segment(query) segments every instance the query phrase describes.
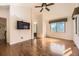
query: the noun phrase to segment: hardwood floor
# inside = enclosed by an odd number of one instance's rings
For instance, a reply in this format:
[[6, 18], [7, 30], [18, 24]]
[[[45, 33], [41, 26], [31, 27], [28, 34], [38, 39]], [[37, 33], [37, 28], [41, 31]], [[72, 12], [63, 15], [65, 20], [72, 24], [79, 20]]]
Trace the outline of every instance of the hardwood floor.
[[[52, 52], [50, 48], [50, 46], [53, 46], [60, 45], [60, 47], [59, 49], [57, 48], [59, 52], [59, 50], [63, 48], [61, 47], [64, 46], [65, 47], [64, 51], [61, 52], [66, 52], [62, 55], [65, 56], [69, 55], [72, 56], [78, 56], [79, 55], [78, 51], [79, 52], [77, 48], [74, 44], [73, 41], [64, 40], [58, 39], [46, 38], [42, 38], [44, 39], [34, 39], [31, 45], [31, 40], [16, 44], [10, 46], [10, 45], [2, 43], [1, 45], [0, 43], [0, 56], [62, 56], [60, 54], [54, 53], [55, 52], [57, 52], [55, 49], [54, 51], [54, 52]], [[52, 48], [52, 50], [53, 50], [53, 49]]]

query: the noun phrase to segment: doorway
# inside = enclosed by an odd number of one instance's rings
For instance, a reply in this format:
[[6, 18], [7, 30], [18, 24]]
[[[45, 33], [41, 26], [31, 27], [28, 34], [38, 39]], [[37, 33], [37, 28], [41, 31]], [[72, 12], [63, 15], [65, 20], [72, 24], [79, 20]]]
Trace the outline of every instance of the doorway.
[[2, 17], [0, 17], [0, 44], [2, 44], [6, 43], [7, 39], [6, 40], [6, 36], [7, 30], [6, 32], [7, 28], [6, 24], [7, 22], [6, 23], [7, 19]]

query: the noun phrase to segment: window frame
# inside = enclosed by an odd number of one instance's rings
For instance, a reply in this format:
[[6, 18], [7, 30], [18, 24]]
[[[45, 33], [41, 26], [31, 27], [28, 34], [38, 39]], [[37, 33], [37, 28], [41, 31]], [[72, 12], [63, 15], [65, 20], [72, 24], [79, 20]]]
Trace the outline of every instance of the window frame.
[[[65, 33], [66, 31], [66, 22], [62, 21], [64, 22], [64, 32], [59, 32], [57, 31], [57, 27], [56, 25], [56, 33]], [[52, 31], [51, 28], [51, 23], [50, 25], [50, 30], [51, 32], [55, 32], [55, 31]], [[55, 22], [53, 23], [57, 23], [59, 22]]]

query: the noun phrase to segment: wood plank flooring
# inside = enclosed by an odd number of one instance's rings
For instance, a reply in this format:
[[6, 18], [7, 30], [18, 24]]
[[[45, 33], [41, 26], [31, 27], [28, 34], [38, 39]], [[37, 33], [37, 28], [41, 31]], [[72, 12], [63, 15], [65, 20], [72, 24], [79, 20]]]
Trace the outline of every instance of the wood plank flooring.
[[[4, 44], [4, 43], [0, 44], [0, 56], [62, 56], [58, 54], [52, 52], [52, 53], [49, 47], [52, 44], [53, 45], [53, 44], [60, 44], [65, 46], [65, 50], [68, 50], [66, 54], [63, 54], [64, 57], [66, 55], [67, 56], [68, 55], [68, 56], [78, 56], [79, 55], [79, 51], [76, 46], [74, 45], [73, 41], [69, 41], [69, 40], [54, 39], [54, 38], [43, 38], [43, 39], [34, 39], [31, 44], [31, 40], [28, 41], [26, 41], [19, 43], [10, 46], [10, 45], [7, 44]], [[68, 54], [69, 52], [70, 54]], [[69, 50], [68, 49], [69, 49]]]

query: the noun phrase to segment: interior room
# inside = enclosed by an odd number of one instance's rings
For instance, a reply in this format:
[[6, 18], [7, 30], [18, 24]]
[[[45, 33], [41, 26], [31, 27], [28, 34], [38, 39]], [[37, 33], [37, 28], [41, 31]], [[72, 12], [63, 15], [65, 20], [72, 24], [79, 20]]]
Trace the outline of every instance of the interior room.
[[[12, 4], [0, 4], [0, 44], [1, 42], [0, 47], [0, 55], [3, 56], [79, 56], [79, 26], [78, 28], [79, 22], [79, 4], [77, 3], [14, 3]], [[5, 42], [5, 43], [1, 41], [2, 40], [6, 41]]]

